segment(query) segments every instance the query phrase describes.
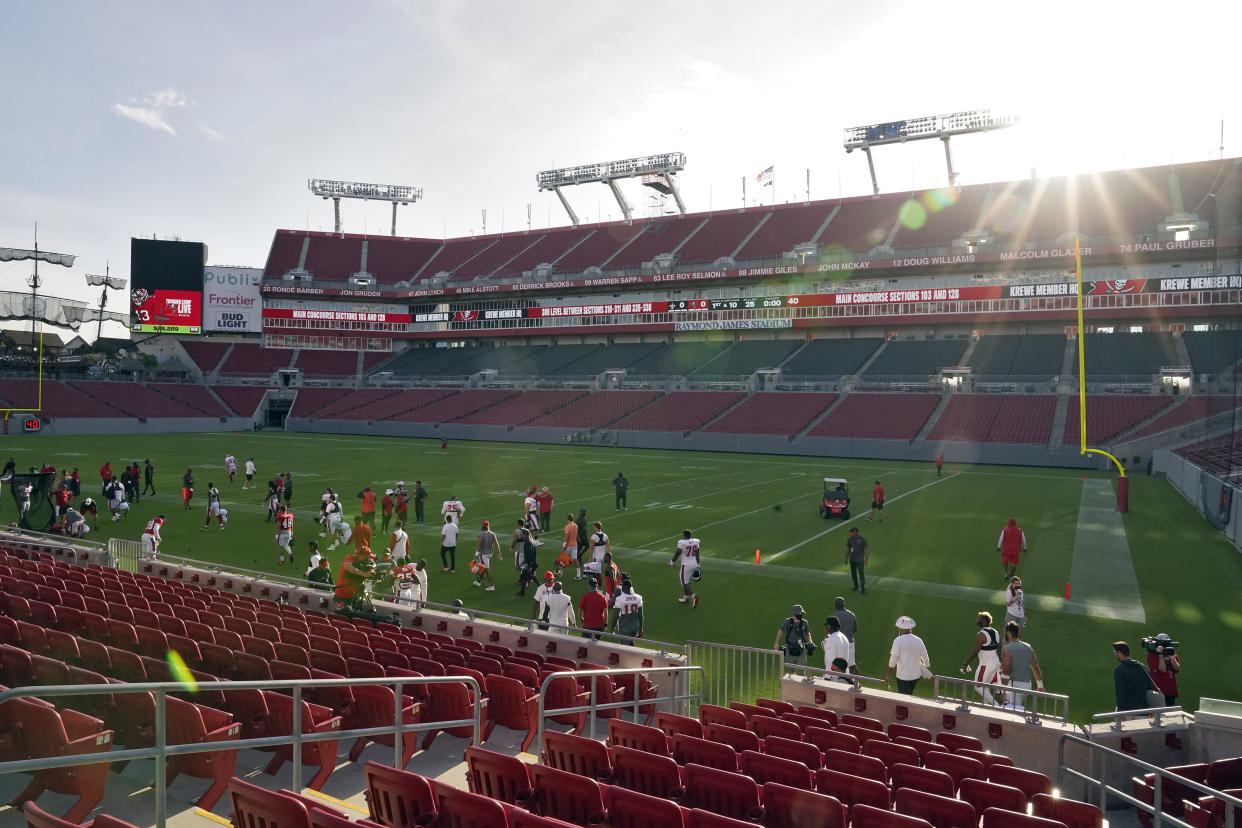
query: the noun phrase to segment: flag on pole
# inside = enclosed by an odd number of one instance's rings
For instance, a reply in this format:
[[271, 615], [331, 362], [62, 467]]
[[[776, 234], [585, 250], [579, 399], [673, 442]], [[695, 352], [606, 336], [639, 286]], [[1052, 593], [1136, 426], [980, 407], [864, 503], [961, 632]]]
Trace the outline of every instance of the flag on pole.
[[769, 166], [768, 168], [758, 174], [756, 178], [758, 183], [764, 186], [771, 186], [774, 181], [774, 166]]

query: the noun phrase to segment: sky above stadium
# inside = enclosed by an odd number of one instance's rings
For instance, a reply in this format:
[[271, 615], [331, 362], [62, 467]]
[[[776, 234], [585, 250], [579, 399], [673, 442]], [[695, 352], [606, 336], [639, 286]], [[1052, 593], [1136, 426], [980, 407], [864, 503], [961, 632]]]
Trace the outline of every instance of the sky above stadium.
[[[1220, 158], [1220, 124], [1225, 121], [1224, 156], [1242, 155], [1242, 96], [1238, 96], [1236, 58], [1212, 33], [1242, 30], [1242, 2], [1214, 0], [1183, 9], [1166, 3], [780, 2], [439, 2], [435, 0], [167, 3], [17, 2], [6, 3], [0, 35], [0, 93], [7, 127], [0, 131], [0, 247], [30, 247], [36, 221], [41, 248], [78, 255], [74, 269], [40, 268], [53, 295], [88, 298], [81, 274], [105, 269], [128, 277], [129, 237], [153, 235], [206, 241], [211, 264], [263, 266], [275, 228], [332, 230], [332, 206], [306, 191], [310, 177], [422, 186], [425, 201], [400, 210], [398, 234], [437, 238], [481, 233], [507, 231], [537, 228], [569, 223], [553, 193], [538, 193], [533, 178], [538, 170], [676, 150], [689, 156], [680, 186], [690, 211], [741, 207], [743, 177], [749, 204], [794, 201], [815, 200], [870, 192], [865, 156], [841, 149], [845, 127], [978, 108], [1018, 115], [1022, 123], [1009, 131], [953, 140], [962, 184]], [[874, 150], [882, 192], [946, 184], [942, 146], [935, 140]], [[566, 191], [584, 223], [622, 218], [606, 186], [592, 185]], [[391, 207], [381, 203], [344, 202], [344, 230], [388, 234]], [[0, 263], [0, 289], [23, 289], [30, 263]], [[638, 216], [650, 215], [647, 190], [632, 181], [624, 186]], [[774, 186], [759, 187], [755, 176], [774, 166]]]

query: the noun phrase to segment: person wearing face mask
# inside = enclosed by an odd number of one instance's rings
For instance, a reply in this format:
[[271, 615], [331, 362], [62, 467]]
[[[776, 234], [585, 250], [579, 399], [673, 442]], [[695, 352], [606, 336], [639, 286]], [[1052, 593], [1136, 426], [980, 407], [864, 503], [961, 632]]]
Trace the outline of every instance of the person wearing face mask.
[[799, 604], [792, 607], [792, 614], [781, 623], [773, 648], [784, 652], [786, 663], [806, 665], [808, 650], [812, 646], [809, 624], [804, 617], [804, 608]]

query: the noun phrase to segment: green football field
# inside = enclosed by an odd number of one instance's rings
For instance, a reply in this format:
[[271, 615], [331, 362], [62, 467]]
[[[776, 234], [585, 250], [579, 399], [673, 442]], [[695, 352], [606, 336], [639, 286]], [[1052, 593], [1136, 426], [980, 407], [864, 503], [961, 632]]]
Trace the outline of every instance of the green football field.
[[[58, 468], [80, 466], [85, 495], [99, 496], [98, 467], [108, 458], [119, 473], [122, 462], [152, 458], [159, 496], [144, 498], [121, 524], [102, 518], [92, 540], [114, 536], [137, 540], [148, 517], [165, 512], [163, 553], [283, 574], [263, 501], [268, 477], [281, 471], [293, 473], [297, 572], [304, 570], [306, 541], [319, 538], [313, 519], [325, 486], [341, 491], [348, 515], [355, 514], [359, 489], [421, 479], [430, 494], [426, 526], [410, 526], [414, 556], [429, 561], [431, 599], [529, 618], [531, 598], [516, 597], [507, 542], [528, 486], [548, 486], [555, 497], [553, 529], [540, 553], [540, 570], [552, 567], [566, 513], [586, 507], [589, 520], [602, 520], [618, 561], [645, 599], [646, 637], [663, 641], [705, 640], [768, 647], [794, 602], [805, 605], [817, 641], [835, 595], [844, 595], [859, 618], [858, 661], [861, 673], [883, 677], [898, 615], [913, 615], [938, 673], [953, 676], [971, 648], [976, 611], [990, 610], [1000, 626], [1005, 612], [997, 536], [1011, 515], [1025, 529], [1030, 547], [1021, 564], [1029, 620], [1025, 637], [1036, 649], [1050, 691], [1070, 694], [1075, 721], [1113, 707], [1111, 641], [1125, 639], [1137, 652], [1140, 637], [1165, 631], [1184, 644], [1180, 703], [1193, 711], [1200, 696], [1237, 697], [1242, 655], [1234, 646], [1208, 653], [1207, 642], [1232, 639], [1242, 631], [1242, 610], [1236, 599], [1242, 578], [1242, 557], [1161, 478], [1133, 478], [1129, 515], [1092, 507], [1111, 497], [1108, 477], [1078, 471], [985, 466], [946, 467], [940, 479], [931, 464], [585, 447], [453, 442], [445, 452], [428, 440], [260, 432], [256, 433], [37, 438], [5, 441], [20, 469], [49, 460]], [[489, 519], [504, 544], [504, 561], [493, 565], [499, 588], [491, 594], [472, 587], [466, 563], [481, 519]], [[670, 557], [685, 527], [702, 540], [703, 573], [697, 610], [675, 602], [681, 591]], [[466, 505], [456, 574], [439, 574], [439, 505], [452, 494]], [[852, 592], [843, 550], [848, 528], [857, 524], [872, 548], [866, 596]], [[849, 479], [856, 513], [848, 522], [821, 519], [817, 509], [824, 476]], [[207, 482], [218, 485], [231, 519], [226, 531], [202, 531]], [[257, 461], [259, 489], [241, 491], [241, 474], [230, 486], [222, 462], [227, 453]], [[864, 520], [875, 479], [883, 481], [889, 502], [883, 523]], [[198, 480], [194, 511], [180, 508], [180, 477], [189, 466]], [[616, 512], [610, 480], [620, 471], [630, 480], [629, 511]], [[0, 519], [11, 520], [14, 501], [6, 495]], [[570, 578], [565, 586], [576, 597], [584, 587]]]

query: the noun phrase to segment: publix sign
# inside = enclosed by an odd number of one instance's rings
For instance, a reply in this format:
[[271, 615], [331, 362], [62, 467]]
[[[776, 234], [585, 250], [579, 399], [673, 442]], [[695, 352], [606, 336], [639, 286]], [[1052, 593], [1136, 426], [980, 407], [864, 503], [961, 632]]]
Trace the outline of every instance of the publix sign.
[[203, 293], [204, 302], [203, 327], [205, 331], [258, 332], [262, 331], [260, 286], [262, 278], [262, 269], [256, 268], [221, 266], [208, 266], [204, 272]]

